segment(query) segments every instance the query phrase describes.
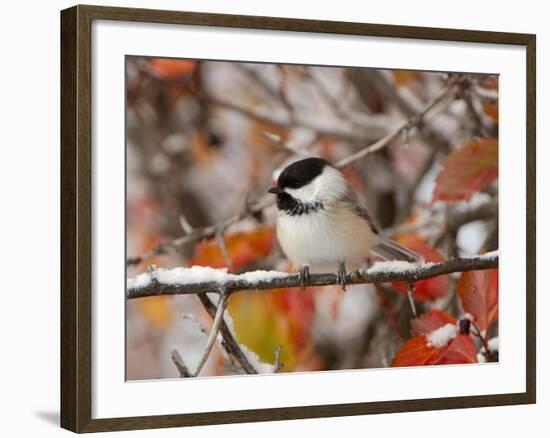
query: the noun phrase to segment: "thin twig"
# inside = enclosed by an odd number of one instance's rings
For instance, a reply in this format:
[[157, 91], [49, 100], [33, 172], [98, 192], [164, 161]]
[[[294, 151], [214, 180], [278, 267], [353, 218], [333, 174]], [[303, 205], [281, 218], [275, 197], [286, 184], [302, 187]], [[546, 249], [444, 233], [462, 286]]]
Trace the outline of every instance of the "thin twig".
[[180, 374], [180, 377], [184, 378], [190, 377], [194, 377], [185, 364], [181, 356], [177, 350], [172, 350], [171, 354], [171, 358], [173, 362]]
[[440, 211], [433, 211], [427, 218], [421, 219], [417, 222], [384, 229], [381, 233], [388, 237], [393, 237], [397, 235], [416, 232], [430, 227], [437, 226], [444, 227], [445, 225], [454, 230], [458, 230], [462, 226], [468, 223], [479, 220], [486, 220], [498, 217], [498, 201], [495, 197], [485, 201], [471, 205], [455, 205], [451, 207], [451, 211], [447, 217], [448, 222], [445, 224], [444, 212]]
[[[257, 372], [246, 356], [243, 352], [230, 329], [223, 319], [220, 325], [220, 333], [222, 337], [222, 346], [235, 360], [247, 374], [257, 374]], [[204, 293], [198, 293], [198, 297], [201, 303], [209, 315], [214, 318], [218, 308], [212, 302], [208, 296]]]
[[336, 163], [336, 167], [341, 168], [345, 167], [358, 160], [366, 157], [376, 152], [385, 147], [400, 135], [404, 130], [408, 129], [412, 126], [417, 125], [422, 122], [425, 116], [436, 107], [449, 97], [451, 91], [458, 81], [458, 78], [453, 78], [448, 86], [433, 99], [420, 113], [403, 123], [395, 130], [371, 145], [343, 159]]
[[189, 314], [184, 314], [183, 313], [182, 318], [187, 320], [193, 323], [202, 334], [208, 335], [209, 333], [207, 329], [201, 323], [197, 318], [195, 315]]
[[492, 362], [494, 358], [492, 352], [491, 352], [486, 339], [482, 334], [480, 330], [478, 325], [472, 320], [471, 323], [472, 325], [475, 329], [474, 335], [479, 338], [485, 351], [485, 355], [487, 359], [487, 361]]
[[269, 132], [264, 132], [263, 136], [274, 145], [282, 151], [301, 156], [307, 156], [308, 148], [317, 142], [319, 137], [318, 135], [314, 135], [312, 139], [302, 146], [290, 144], [282, 140], [282, 139], [279, 135]]
[[410, 283], [407, 286], [407, 295], [410, 307], [414, 318], [417, 318], [417, 312], [414, 300], [414, 284]]
[[[367, 78], [373, 82], [375, 87], [379, 90], [386, 99], [394, 103], [398, 110], [406, 117], [413, 117], [422, 106], [422, 102], [411, 93], [405, 98], [404, 92], [406, 88], [399, 87], [385, 74], [377, 70], [371, 69], [360, 70]], [[449, 151], [449, 146], [448, 141], [440, 134], [435, 130], [424, 125], [419, 126], [418, 132], [425, 137], [427, 144], [432, 145], [439, 151]], [[404, 131], [408, 136], [410, 129]], [[456, 81], [460, 81], [459, 77], [456, 77]]]
[[279, 345], [277, 345], [274, 352], [275, 356], [274, 369], [274, 373], [278, 372], [284, 365], [281, 361], [281, 346]]
[[224, 259], [226, 263], [227, 267], [229, 271], [232, 271], [232, 261], [230, 257], [228, 249], [226, 244], [224, 235], [223, 231], [221, 231], [216, 234], [216, 238], [218, 242]]
[[284, 111], [275, 111], [275, 109], [267, 107], [248, 107], [242, 104], [228, 100], [224, 98], [201, 94], [197, 97], [206, 103], [239, 113], [250, 119], [276, 126], [282, 129], [296, 128], [294, 127], [311, 129], [320, 134], [351, 141], [363, 141], [371, 139], [387, 131], [384, 126], [390, 118], [382, 115], [373, 116], [363, 121], [359, 128], [356, 122], [337, 118], [324, 118], [320, 120], [310, 113], [299, 113]]
[[227, 305], [228, 295], [225, 291], [222, 291], [219, 296], [218, 306], [215, 314], [210, 333], [198, 364], [195, 371], [194, 375], [198, 376], [201, 370], [209, 356], [212, 348], [215, 342], [218, 332], [219, 332], [221, 323], [223, 319], [223, 315]]
[[337, 118], [350, 121], [348, 122], [359, 129], [363, 129], [362, 121], [359, 121], [354, 118], [354, 114], [345, 110], [338, 99], [332, 96], [318, 76], [309, 68], [305, 70], [307, 76], [319, 93], [321, 97], [325, 102], [327, 107], [332, 111]]
[[183, 214], [180, 214], [179, 217], [179, 221], [182, 228], [185, 234], [189, 234], [192, 233], [193, 229], [193, 228]]
[[[128, 279], [127, 298], [132, 299], [151, 296], [197, 294], [201, 297], [206, 292], [219, 292], [220, 288], [228, 294], [241, 290], [264, 290], [295, 287], [301, 287], [303, 283], [299, 273], [289, 274], [278, 272], [266, 271], [266, 276], [251, 281], [246, 273], [240, 275], [226, 274], [223, 279], [193, 282], [185, 281], [179, 284], [172, 277], [166, 282], [162, 281], [162, 271], [156, 271], [154, 277], [147, 273], [143, 273], [136, 279]], [[367, 270], [347, 273], [345, 280], [348, 285], [358, 284], [396, 282], [413, 283], [417, 281], [441, 275], [474, 270], [493, 269], [498, 268], [498, 251], [470, 257], [450, 259], [440, 263], [410, 264], [410, 267], [401, 267], [395, 270], [390, 267], [385, 269], [379, 267], [379, 262]], [[339, 284], [337, 273], [318, 273], [309, 275], [309, 280], [304, 286], [323, 286]], [[223, 272], [216, 272], [219, 276]], [[215, 271], [211, 268], [202, 268]]]
[[260, 89], [267, 94], [276, 101], [283, 105], [287, 111], [292, 112], [294, 111], [292, 107], [288, 101], [282, 93], [274, 87], [263, 77], [256, 71], [243, 65], [244, 64], [235, 63], [234, 66], [236, 68]]

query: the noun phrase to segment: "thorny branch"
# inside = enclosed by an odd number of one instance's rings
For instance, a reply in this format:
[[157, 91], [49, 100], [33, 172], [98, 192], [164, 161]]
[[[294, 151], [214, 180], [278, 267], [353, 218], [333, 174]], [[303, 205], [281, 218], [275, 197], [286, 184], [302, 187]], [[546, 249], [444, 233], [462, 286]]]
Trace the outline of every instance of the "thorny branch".
[[[272, 275], [267, 279], [249, 280], [245, 275], [234, 275], [228, 274], [223, 281], [183, 282], [171, 281], [165, 282], [157, 272], [140, 274], [139, 282], [128, 280], [127, 299], [164, 295], [174, 295], [197, 294], [202, 295], [206, 292], [218, 293], [222, 290], [229, 295], [240, 290], [264, 290], [295, 287], [301, 287], [302, 283], [299, 274], [276, 273], [268, 271], [265, 272]], [[453, 258], [440, 263], [431, 262], [418, 265], [413, 264], [395, 269], [391, 268], [383, 269], [384, 262], [378, 263], [369, 269], [362, 271], [350, 272], [346, 274], [346, 283], [350, 285], [359, 284], [393, 282], [397, 281], [409, 284], [421, 280], [451, 273], [475, 270], [494, 269], [498, 268], [498, 253], [492, 252], [484, 255], [460, 258]], [[304, 286], [323, 286], [339, 284], [336, 273], [318, 273], [309, 275], [309, 281]], [[377, 267], [380, 263], [382, 268]]]
[[[250, 215], [255, 216], [259, 215], [265, 208], [274, 204], [274, 198], [270, 195], [265, 195], [258, 201], [250, 205], [246, 203], [245, 207], [242, 211], [219, 223], [199, 229], [194, 230], [187, 234], [171, 241], [159, 244], [147, 253], [140, 256], [128, 258], [127, 263], [128, 266], [136, 265], [152, 257], [166, 253], [169, 250], [173, 250], [186, 244], [206, 238], [212, 238], [222, 233], [230, 226], [236, 223]], [[349, 156], [335, 163], [336, 168], [344, 168], [383, 149], [400, 136], [405, 131], [424, 123], [427, 115], [438, 106], [443, 105], [445, 101], [450, 102], [451, 92], [459, 81], [459, 77], [454, 77], [449, 82], [445, 88], [417, 115], [408, 119], [391, 132], [377, 141]], [[247, 114], [254, 118], [258, 116], [255, 114]], [[235, 107], [234, 110], [243, 110], [239, 107]]]

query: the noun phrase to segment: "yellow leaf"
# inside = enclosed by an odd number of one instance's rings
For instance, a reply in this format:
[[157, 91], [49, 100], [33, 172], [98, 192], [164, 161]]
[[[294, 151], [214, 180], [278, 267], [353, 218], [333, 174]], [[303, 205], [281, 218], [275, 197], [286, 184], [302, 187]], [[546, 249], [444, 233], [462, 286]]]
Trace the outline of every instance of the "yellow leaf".
[[174, 318], [174, 310], [171, 297], [161, 297], [152, 297], [142, 298], [138, 300], [138, 305], [142, 316], [149, 326], [164, 331], [170, 327]]

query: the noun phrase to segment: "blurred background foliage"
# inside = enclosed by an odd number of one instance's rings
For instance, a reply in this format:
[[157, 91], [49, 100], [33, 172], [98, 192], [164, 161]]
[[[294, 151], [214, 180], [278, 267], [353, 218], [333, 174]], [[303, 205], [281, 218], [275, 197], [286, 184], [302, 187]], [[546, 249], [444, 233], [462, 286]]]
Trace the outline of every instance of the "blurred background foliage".
[[[192, 229], [218, 223], [242, 211], [247, 202], [262, 198], [270, 186], [275, 170], [300, 156], [319, 155], [333, 162], [371, 144], [423, 109], [448, 83], [449, 74], [427, 72], [263, 64], [128, 57], [126, 63], [127, 89], [127, 252], [130, 257], [145, 254], [159, 244], [181, 236]], [[440, 261], [450, 256], [474, 254], [498, 248], [498, 77], [481, 75], [464, 75], [451, 100], [377, 154], [346, 168], [344, 174], [362, 197], [379, 226], [400, 243], [423, 255], [429, 261]], [[282, 372], [390, 366], [402, 344], [415, 335], [404, 284], [357, 285], [344, 292], [338, 287], [274, 290], [262, 294], [246, 291], [231, 295], [228, 315], [238, 341], [257, 355], [261, 362], [274, 364], [276, 348], [280, 348]], [[134, 380], [178, 376], [169, 352], [176, 347], [191, 365], [199, 359], [211, 320], [195, 296], [144, 298], [127, 302], [127, 377]], [[277, 245], [274, 229], [276, 211], [273, 205], [254, 217], [248, 217], [224, 230], [225, 252], [217, 238], [194, 242], [145, 260], [128, 264], [128, 277], [146, 270], [148, 265], [167, 267], [199, 265], [224, 268], [236, 273], [258, 269], [292, 270]], [[479, 312], [486, 338], [498, 335], [498, 309], [493, 305], [490, 318], [471, 295], [477, 293], [481, 301], [499, 291], [494, 281], [444, 276], [417, 282], [414, 295], [419, 312], [436, 321], [453, 321], [469, 309]], [[237, 374], [241, 372], [217, 345], [200, 375]]]

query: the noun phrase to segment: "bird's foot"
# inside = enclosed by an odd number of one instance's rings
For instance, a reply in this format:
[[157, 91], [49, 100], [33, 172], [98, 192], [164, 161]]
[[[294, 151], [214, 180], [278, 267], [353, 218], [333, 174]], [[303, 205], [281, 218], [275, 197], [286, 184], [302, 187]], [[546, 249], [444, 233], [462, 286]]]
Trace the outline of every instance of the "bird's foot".
[[303, 265], [299, 273], [300, 285], [301, 289], [303, 290], [309, 282], [310, 278], [309, 266], [307, 265]]
[[346, 277], [347, 273], [346, 271], [345, 262], [341, 262], [338, 267], [337, 276], [337, 283], [341, 285], [343, 291], [346, 291]]

